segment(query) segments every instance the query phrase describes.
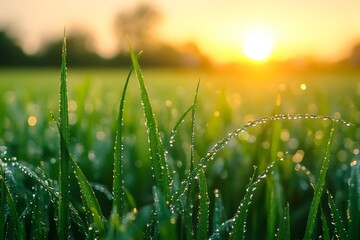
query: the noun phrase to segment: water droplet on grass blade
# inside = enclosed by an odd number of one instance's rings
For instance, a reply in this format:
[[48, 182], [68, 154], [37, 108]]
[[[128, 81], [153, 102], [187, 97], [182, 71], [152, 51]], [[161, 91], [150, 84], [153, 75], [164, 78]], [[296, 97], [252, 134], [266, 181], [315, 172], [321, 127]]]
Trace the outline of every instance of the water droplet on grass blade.
[[7, 153], [7, 147], [5, 146], [0, 146], [0, 156], [1, 158], [5, 156]]

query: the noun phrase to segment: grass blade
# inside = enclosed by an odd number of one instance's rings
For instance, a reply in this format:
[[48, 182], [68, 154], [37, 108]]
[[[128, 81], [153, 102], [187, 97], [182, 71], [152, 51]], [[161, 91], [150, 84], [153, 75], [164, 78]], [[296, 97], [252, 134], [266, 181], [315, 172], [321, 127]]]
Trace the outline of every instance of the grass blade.
[[215, 189], [214, 194], [214, 210], [212, 220], [212, 232], [214, 232], [220, 227], [221, 223], [225, 220], [226, 216], [224, 207], [220, 191], [217, 189]]
[[77, 164], [71, 156], [68, 148], [69, 144], [69, 132], [68, 109], [67, 89], [66, 62], [66, 36], [64, 35], [62, 54], [61, 79], [60, 84], [60, 117], [58, 127], [60, 135], [60, 150], [59, 183], [60, 187], [59, 202], [59, 222], [58, 235], [59, 239], [67, 239], [69, 236], [69, 229], [70, 225], [69, 210], [69, 170], [70, 168], [69, 163], [71, 163], [81, 191], [87, 206], [90, 210], [93, 217], [94, 225], [99, 232], [100, 235], [104, 235], [105, 229], [103, 222], [103, 216], [95, 195], [88, 181]]
[[289, 204], [287, 204], [284, 210], [284, 214], [282, 219], [281, 219], [279, 228], [278, 235], [277, 239], [284, 240], [289, 240], [291, 239], [290, 228], [290, 219]]
[[70, 155], [70, 158], [71, 164], [74, 170], [75, 175], [78, 181], [79, 186], [83, 197], [85, 201], [87, 206], [91, 212], [92, 217], [93, 219], [93, 223], [95, 227], [99, 232], [99, 235], [102, 236], [105, 234], [104, 218], [94, 192], [82, 171], [72, 157]]
[[[197, 85], [197, 89], [196, 90], [194, 99], [193, 103], [180, 117], [176, 123], [173, 129], [170, 134], [169, 143], [170, 147], [173, 146], [175, 140], [175, 136], [181, 124], [182, 123], [189, 112], [192, 111], [191, 137], [191, 141], [195, 140], [194, 139], [195, 120], [195, 111], [197, 99], [199, 88], [200, 80]], [[192, 143], [191, 147], [193, 145]], [[191, 152], [193, 150], [192, 148]]]
[[[60, 202], [59, 201], [59, 197], [58, 193], [53, 185], [53, 181], [52, 180], [47, 178], [44, 173], [40, 174], [38, 174], [35, 170], [31, 168], [31, 165], [25, 165], [25, 163], [16, 162], [12, 162], [11, 166], [17, 168], [22, 171], [26, 172], [28, 176], [34, 179], [37, 183], [41, 185], [40, 188], [43, 188], [47, 193], [50, 198], [51, 202], [56, 203]], [[77, 211], [72, 205], [70, 201], [70, 212], [71, 220], [78, 226], [80, 230], [85, 231], [84, 226], [84, 224]], [[54, 116], [52, 116], [54, 121], [56, 122]]]
[[[184, 218], [185, 222], [186, 238], [189, 239], [194, 239], [193, 214], [193, 199], [192, 197], [195, 191], [194, 185], [190, 183], [189, 187], [190, 189], [187, 193], [184, 212], [186, 213]], [[199, 82], [198, 82], [196, 91], [192, 106], [191, 105], [192, 115], [191, 122], [191, 126], [190, 133], [191, 131], [190, 142], [190, 161], [189, 172], [193, 171], [194, 166], [195, 144], [195, 133], [194, 135], [195, 127], [195, 121], [196, 105], [198, 93], [199, 86]]]
[[60, 107], [59, 111], [60, 115], [59, 121], [60, 123], [59, 130], [62, 137], [60, 139], [60, 150], [59, 173], [59, 184], [60, 188], [59, 197], [59, 211], [58, 234], [58, 239], [68, 239], [69, 235], [70, 220], [69, 217], [69, 157], [69, 152], [67, 151], [67, 147], [69, 142], [68, 117], [68, 110], [67, 87], [67, 80], [66, 57], [66, 37], [64, 31], [64, 36], [62, 50], [62, 62], [61, 66], [60, 89]]
[[335, 231], [337, 234], [338, 239], [349, 239], [346, 231], [345, 226], [340, 216], [339, 211], [336, 206], [335, 202], [330, 192], [326, 192], [328, 193], [328, 203], [331, 213], [331, 215], [333, 219], [335, 230]]
[[200, 198], [198, 215], [197, 236], [196, 240], [203, 240], [207, 239], [208, 234], [209, 218], [209, 199], [207, 189], [207, 183], [205, 174], [202, 170], [199, 175], [199, 198]]
[[324, 212], [323, 208], [321, 206], [321, 215], [322, 231], [323, 239], [328, 240], [332, 239], [330, 237], [330, 233], [327, 221], [327, 219]]
[[[104, 218], [101, 209], [94, 192], [90, 184], [87, 180], [85, 176], [78, 165], [70, 154], [69, 151], [68, 146], [66, 146], [65, 149], [68, 153], [69, 160], [74, 170], [74, 173], [79, 185], [81, 194], [82, 194], [83, 198], [84, 199], [89, 212], [91, 212], [90, 216], [91, 215], [93, 219], [93, 223], [95, 227], [98, 231], [100, 236], [103, 236], [105, 233]], [[63, 138], [62, 131], [61, 133], [59, 124], [57, 124], [60, 134], [61, 138]]]
[[[267, 239], [273, 239], [276, 231], [276, 224], [278, 216], [284, 215], [285, 214], [282, 210], [285, 204], [283, 199], [282, 190], [282, 186], [279, 182], [279, 170], [276, 166], [271, 176], [267, 181], [266, 191], [267, 209]], [[271, 136], [270, 157], [270, 161], [275, 161], [278, 157], [277, 155], [280, 148], [280, 140], [279, 136], [281, 135], [282, 123], [281, 121], [274, 121], [268, 126], [271, 130]], [[279, 114], [281, 107], [281, 97], [280, 93], [277, 97], [275, 106], [273, 110], [273, 114]]]
[[233, 218], [230, 219], [222, 223], [213, 233], [209, 238], [209, 240], [227, 239], [229, 239], [224, 237], [223, 236], [224, 233], [228, 233], [233, 226], [234, 220]]
[[118, 212], [114, 211], [117, 210], [113, 208], [108, 223], [108, 230], [106, 235], [106, 239], [109, 240], [118, 239], [120, 238], [121, 230], [121, 223], [120, 218]]
[[276, 218], [277, 202], [275, 199], [275, 195], [274, 191], [276, 191], [275, 186], [273, 185], [277, 184], [271, 179], [270, 178], [266, 191], [266, 193], [267, 213], [267, 239], [273, 239], [275, 231], [276, 223]]
[[171, 204], [171, 211], [179, 210], [180, 206], [180, 197], [184, 195], [186, 191], [188, 191], [190, 183], [194, 180], [201, 170], [202, 169], [206, 168], [209, 162], [214, 159], [215, 155], [223, 148], [224, 148], [229, 141], [240, 133], [246, 130], [251, 127], [254, 127], [261, 124], [264, 124], [270, 121], [288, 120], [309, 119], [316, 119], [331, 120], [335, 122], [340, 122], [348, 126], [353, 125], [346, 121], [330, 116], [326, 116], [310, 114], [277, 114], [277, 115], [261, 118], [250, 122], [238, 128], [231, 132], [225, 137], [221, 140], [216, 143], [205, 156], [201, 158], [199, 164], [194, 169], [187, 177], [186, 179], [182, 181], [180, 188], [173, 194]]
[[7, 204], [10, 211], [10, 217], [12, 225], [15, 231], [16, 239], [23, 240], [21, 239], [25, 239], [24, 232], [24, 228], [22, 222], [21, 222], [18, 214], [16, 208], [15, 203], [11, 194], [10, 190], [7, 185], [4, 178], [3, 179], [3, 174], [0, 174], [0, 180], [6, 195]]
[[150, 148], [150, 157], [152, 165], [154, 169], [155, 180], [155, 184], [164, 195], [166, 203], [170, 203], [171, 192], [170, 187], [172, 183], [168, 165], [165, 159], [165, 153], [164, 149], [159, 133], [156, 121], [153, 112], [149, 97], [144, 83], [143, 77], [138, 60], [136, 56], [129, 43], [130, 54], [132, 62], [138, 81], [141, 93], [141, 99], [146, 120], [146, 123]]
[[184, 211], [185, 231], [186, 239], [194, 239], [194, 232], [193, 213], [193, 208], [194, 204], [192, 196], [195, 194], [195, 189], [194, 184], [191, 184], [189, 185], [190, 189], [187, 193], [187, 195], [185, 201]]
[[254, 182], [255, 171], [246, 190], [246, 192], [244, 198], [241, 203], [233, 220], [233, 225], [232, 230], [230, 233], [230, 239], [236, 240], [239, 239], [243, 239], [245, 238], [246, 228], [246, 223], [247, 215], [253, 196], [253, 195], [256, 190], [259, 183], [264, 179], [266, 179], [269, 174], [270, 171], [274, 166], [277, 161], [281, 161], [284, 159], [282, 158], [281, 158], [276, 161], [273, 162], [259, 175], [255, 181]]
[[76, 127], [80, 129], [85, 115], [85, 110], [86, 100], [90, 91], [91, 79], [90, 77], [87, 77], [77, 86], [76, 91], [76, 95], [77, 99], [76, 101], [77, 105], [76, 116], [77, 116]]
[[319, 178], [316, 184], [314, 196], [312, 201], [311, 204], [309, 213], [307, 223], [305, 234], [305, 239], [310, 239], [312, 236], [316, 219], [318, 208], [323, 190], [325, 183], [325, 179], [328, 168], [328, 167], [330, 160], [330, 154], [331, 146], [333, 141], [334, 123], [333, 121], [332, 129], [331, 127], [329, 138], [327, 143], [325, 156], [321, 167]]
[[169, 210], [166, 204], [165, 199], [161, 191], [155, 187], [153, 189], [155, 210], [157, 221], [157, 227], [160, 234], [160, 238], [163, 239], [177, 239], [175, 231], [175, 219], [171, 217]]
[[191, 128], [191, 132], [190, 147], [190, 172], [193, 171], [194, 164], [195, 148], [195, 124], [196, 106], [198, 94], [200, 82], [199, 80], [197, 86], [196, 90], [195, 95], [192, 106], [193, 106], [192, 109]]
[[230, 235], [230, 239], [235, 240], [240, 239], [244, 239], [244, 235], [246, 231], [246, 221], [248, 209], [249, 205], [250, 205], [254, 187], [253, 180], [254, 182], [255, 170], [254, 173], [246, 190], [246, 193], [244, 198], [239, 207], [235, 217], [233, 218], [234, 220], [233, 226]]
[[144, 234], [142, 231], [148, 221], [149, 223], [150, 215], [151, 217], [152, 207], [150, 206], [145, 206], [137, 212], [133, 212], [129, 213], [125, 216], [125, 220], [122, 227], [123, 231], [120, 237], [120, 239], [126, 240], [129, 239], [144, 239]]
[[193, 105], [191, 105], [180, 117], [176, 123], [170, 134], [169, 142], [169, 146], [172, 147], [175, 141], [175, 136], [180, 126], [184, 121], [185, 118], [189, 112], [193, 109]]
[[[2, 214], [0, 214], [0, 239], [5, 239], [5, 230], [6, 216], [5, 212], [6, 208], [6, 202], [5, 183], [2, 181], [0, 181], [0, 213], [4, 213]], [[1, 163], [0, 166], [0, 175], [1, 179], [5, 179], [4, 173], [3, 170]]]
[[123, 166], [122, 161], [123, 163], [123, 117], [125, 98], [127, 88], [130, 77], [133, 70], [132, 66], [126, 79], [121, 98], [118, 115], [117, 123], [117, 127], [115, 140], [114, 155], [114, 160], [113, 183], [113, 212], [117, 213], [121, 218], [124, 214], [125, 210], [125, 194], [124, 185]]
[[124, 187], [125, 194], [127, 205], [130, 209], [133, 209], [137, 208], [135, 200], [132, 194], [125, 188]]
[[31, 239], [41, 240], [41, 239], [45, 240], [48, 238], [47, 235], [47, 229], [44, 221], [45, 217], [41, 208], [41, 206], [43, 206], [42, 196], [40, 191], [36, 187], [35, 189], [32, 201], [33, 201], [32, 220], [32, 230], [31, 235], [32, 235]]
[[348, 212], [348, 219], [349, 223], [348, 228], [349, 238], [352, 239], [358, 239], [360, 238], [360, 234], [359, 229], [360, 225], [360, 161], [358, 160], [353, 160], [350, 164], [351, 168], [349, 182], [349, 189]]

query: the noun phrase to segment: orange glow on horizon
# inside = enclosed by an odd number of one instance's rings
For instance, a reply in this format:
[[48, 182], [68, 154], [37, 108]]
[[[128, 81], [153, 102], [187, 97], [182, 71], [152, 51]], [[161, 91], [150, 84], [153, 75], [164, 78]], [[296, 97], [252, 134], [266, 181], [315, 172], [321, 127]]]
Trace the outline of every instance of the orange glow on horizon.
[[[242, 0], [209, 1], [201, 0], [192, 2], [190, 8], [188, 4], [181, 4], [163, 0], [157, 0], [151, 2], [161, 13], [161, 21], [152, 32], [154, 39], [175, 46], [180, 46], [186, 42], [195, 42], [201, 52], [218, 62], [233, 62], [246, 61], [241, 45], [245, 37], [247, 31], [257, 25], [263, 25], [275, 39], [272, 52], [266, 59], [277, 60], [284, 60], [307, 56], [326, 61], [336, 61], [348, 56], [354, 44], [360, 42], [360, 36], [358, 11], [360, 7], [360, 2], [348, 1], [328, 1], [322, 0], [310, 2], [304, 2], [271, 0], [261, 3]], [[120, 1], [110, 0], [105, 5], [92, 0], [84, 5], [81, 1], [77, 2], [66, 0], [59, 2], [42, 0], [32, 1], [13, 0], [5, 3], [0, 9], [0, 28], [9, 29], [12, 35], [27, 53], [34, 53], [42, 47], [47, 40], [61, 39], [64, 25], [69, 29], [80, 29], [91, 34], [91, 49], [104, 57], [111, 57], [118, 52], [119, 45], [128, 43], [118, 41], [114, 36], [114, 16], [121, 11], [130, 11], [137, 4], [129, 0]], [[188, 16], [197, 16], [195, 20]]]

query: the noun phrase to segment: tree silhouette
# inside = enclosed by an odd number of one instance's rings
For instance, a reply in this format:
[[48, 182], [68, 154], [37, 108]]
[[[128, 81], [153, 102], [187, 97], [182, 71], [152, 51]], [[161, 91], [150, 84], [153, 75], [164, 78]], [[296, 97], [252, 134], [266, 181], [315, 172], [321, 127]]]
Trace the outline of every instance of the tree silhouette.
[[133, 47], [136, 48], [140, 47], [143, 49], [147, 47], [151, 42], [155, 40], [155, 37], [153, 33], [154, 28], [161, 18], [161, 14], [159, 10], [154, 6], [148, 3], [142, 3], [136, 7], [132, 10], [127, 10], [123, 12], [119, 12], [115, 17], [114, 26], [115, 33], [118, 40], [119, 44], [120, 51], [127, 51], [128, 49], [126, 38], [127, 35], [130, 40]]
[[9, 66], [22, 65], [26, 64], [27, 60], [27, 57], [22, 50], [21, 47], [16, 44], [14, 40], [7, 36], [8, 35], [4, 32], [0, 32], [0, 66]]
[[360, 43], [358, 43], [354, 45], [351, 52], [349, 59], [351, 64], [355, 65], [356, 66], [360, 66]]
[[[67, 35], [67, 46], [68, 52], [71, 56], [68, 60], [69, 66], [102, 66], [107, 63], [100, 57], [89, 49], [88, 44], [90, 38], [87, 33], [81, 32], [73, 32]], [[60, 51], [62, 44], [62, 39], [58, 39], [60, 40], [48, 44], [39, 55], [39, 59], [43, 59], [39, 65], [56, 66], [60, 64], [61, 58], [61, 51]]]

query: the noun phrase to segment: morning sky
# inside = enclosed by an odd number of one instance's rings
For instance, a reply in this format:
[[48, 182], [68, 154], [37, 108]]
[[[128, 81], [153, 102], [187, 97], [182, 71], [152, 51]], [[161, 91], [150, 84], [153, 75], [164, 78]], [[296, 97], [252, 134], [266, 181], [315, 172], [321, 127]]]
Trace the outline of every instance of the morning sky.
[[[340, 0], [319, 0], [315, 1], [299, 0], [264, 0], [260, 1], [240, 0], [184, 0], [178, 1], [154, 0], [150, 2], [156, 5], [163, 14], [162, 20], [156, 29], [156, 34], [159, 38], [176, 44], [191, 41], [195, 41], [203, 52], [222, 61], [236, 61], [244, 57], [242, 46], [248, 33], [255, 29], [263, 29], [271, 36], [273, 45], [270, 58], [281, 60], [300, 55], [310, 56], [327, 61], [336, 61], [348, 55], [353, 44], [360, 41], [360, 1]], [[110, 56], [116, 52], [117, 46], [113, 36], [113, 22], [114, 14], [145, 1], [119, 0], [107, 0], [103, 1], [87, 0], [65, 0], [61, 1], [51, 0], [0, 0], [0, 28], [7, 28], [27, 52], [35, 52], [43, 45], [43, 41], [61, 37], [65, 24], [67, 29], [82, 28], [95, 35], [95, 43], [94, 47], [102, 56]]]

